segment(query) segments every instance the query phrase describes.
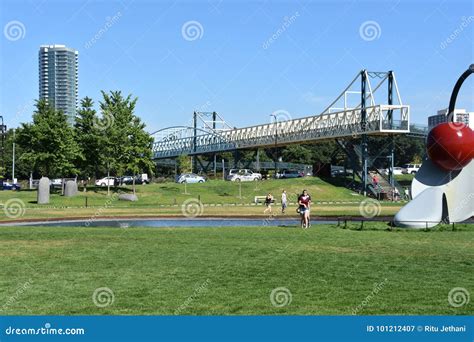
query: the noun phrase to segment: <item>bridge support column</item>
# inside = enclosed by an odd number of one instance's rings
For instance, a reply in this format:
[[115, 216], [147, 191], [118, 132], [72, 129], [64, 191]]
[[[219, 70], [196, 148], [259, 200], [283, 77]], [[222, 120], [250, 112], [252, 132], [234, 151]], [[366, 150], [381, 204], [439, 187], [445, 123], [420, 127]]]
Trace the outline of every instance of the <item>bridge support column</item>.
[[256, 156], [256, 171], [260, 172], [260, 164], [259, 151], [260, 151], [257, 147]]
[[235, 150], [234, 152], [233, 150], [233, 168], [239, 168], [240, 158], [241, 160], [241, 154], [239, 150]]
[[367, 195], [368, 177], [368, 153], [367, 134], [365, 134], [367, 127], [366, 97], [367, 75], [366, 70], [362, 70], [361, 73], [361, 129], [363, 133], [362, 136], [361, 151], [361, 155], [362, 169], [363, 167], [362, 174], [362, 185], [363, 189], [362, 190], [365, 197]]
[[214, 178], [216, 178], [217, 174], [217, 156], [215, 153], [213, 156], [213, 168]]
[[[390, 184], [393, 189], [395, 182], [393, 170], [394, 168], [394, 136], [390, 136], [390, 157], [389, 180]], [[389, 71], [388, 78], [388, 105], [392, 105], [393, 103], [393, 71]], [[394, 128], [393, 115], [393, 110], [389, 110], [388, 113], [388, 119], [392, 130]]]
[[[193, 112], [193, 138], [192, 151], [195, 152], [196, 152], [197, 146], [197, 113], [195, 112]], [[197, 173], [197, 165], [198, 157], [194, 154], [193, 153], [192, 160], [192, 172]]]

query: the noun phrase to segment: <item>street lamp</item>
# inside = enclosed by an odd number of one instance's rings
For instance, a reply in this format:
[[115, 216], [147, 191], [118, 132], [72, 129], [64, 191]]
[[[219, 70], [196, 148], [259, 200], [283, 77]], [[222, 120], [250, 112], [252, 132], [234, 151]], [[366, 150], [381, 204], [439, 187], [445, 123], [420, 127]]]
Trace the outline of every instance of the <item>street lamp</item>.
[[15, 146], [15, 135], [16, 129], [13, 129], [13, 136], [12, 153], [12, 183], [15, 183]]
[[277, 126], [278, 122], [277, 115], [273, 113], [269, 115], [274, 118], [275, 130], [275, 145], [274, 156], [274, 161], [275, 179], [277, 176], [277, 152], [278, 134], [278, 130], [277, 132], [278, 124]]
[[4, 154], [4, 142], [6, 130], [7, 128], [5, 124], [4, 126], [3, 116], [0, 115], [0, 125], [1, 143], [1, 147], [0, 145], [1, 151], [1, 157], [0, 155], [1, 161], [0, 166], [1, 170], [0, 179], [0, 190], [3, 190], [4, 176], [5, 169]]

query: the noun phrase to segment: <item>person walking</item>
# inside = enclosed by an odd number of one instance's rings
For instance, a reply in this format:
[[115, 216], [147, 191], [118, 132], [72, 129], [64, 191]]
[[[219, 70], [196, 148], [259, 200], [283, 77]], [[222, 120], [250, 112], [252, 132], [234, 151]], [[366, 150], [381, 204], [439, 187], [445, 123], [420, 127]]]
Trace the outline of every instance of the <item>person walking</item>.
[[301, 226], [304, 230], [310, 227], [310, 213], [311, 197], [308, 193], [307, 190], [303, 190], [302, 194], [299, 196], [298, 201], [299, 207], [299, 211], [301, 218]]
[[377, 190], [378, 188], [379, 183], [379, 179], [378, 179], [377, 175], [374, 175], [372, 178], [373, 187]]
[[397, 187], [394, 187], [393, 190], [393, 201], [399, 201], [400, 199], [400, 193]]
[[285, 214], [285, 211], [287, 207], [287, 195], [285, 190], [284, 189], [281, 195], [281, 208], [282, 214]]
[[273, 196], [272, 197], [271, 193], [268, 193], [265, 199], [265, 204], [266, 208], [263, 213], [265, 214], [268, 213], [272, 214], [272, 210]]

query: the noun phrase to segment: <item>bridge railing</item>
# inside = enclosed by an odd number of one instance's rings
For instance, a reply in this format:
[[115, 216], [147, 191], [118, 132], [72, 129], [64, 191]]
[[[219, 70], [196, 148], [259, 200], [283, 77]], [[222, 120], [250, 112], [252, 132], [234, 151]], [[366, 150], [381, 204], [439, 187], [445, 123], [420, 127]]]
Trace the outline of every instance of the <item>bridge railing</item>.
[[360, 108], [347, 109], [337, 112], [265, 124], [219, 132], [219, 134], [204, 134], [172, 140], [155, 142], [153, 147], [155, 158], [163, 158], [175, 156], [182, 154], [197, 154], [228, 151], [238, 149], [282, 145], [290, 143], [307, 142], [318, 140], [350, 136], [354, 137], [364, 134], [397, 133], [409, 133], [409, 106], [403, 105], [374, 105], [366, 108], [366, 122], [362, 125], [362, 112]]

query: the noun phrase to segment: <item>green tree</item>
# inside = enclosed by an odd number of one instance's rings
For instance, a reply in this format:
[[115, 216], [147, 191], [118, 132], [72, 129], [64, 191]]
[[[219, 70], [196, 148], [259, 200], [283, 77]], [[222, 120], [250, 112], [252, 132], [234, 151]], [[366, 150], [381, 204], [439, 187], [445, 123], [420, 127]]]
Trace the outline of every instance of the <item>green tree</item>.
[[[153, 139], [145, 130], [145, 125], [138, 117], [134, 116], [129, 126], [128, 137], [128, 142], [126, 146], [125, 153], [126, 158], [125, 161], [125, 169], [135, 175], [144, 172], [151, 175], [155, 166], [152, 157], [152, 149]], [[133, 190], [135, 194], [135, 176], [133, 179]]]
[[190, 157], [186, 155], [181, 155], [177, 158], [178, 172], [181, 173], [187, 173], [191, 172], [192, 165], [191, 161], [191, 157]]
[[68, 124], [66, 115], [50, 106], [43, 99], [36, 102], [36, 110], [33, 115], [33, 123], [23, 123], [17, 132], [17, 140], [19, 144], [24, 151], [22, 157], [23, 159], [37, 175], [52, 177], [64, 177], [77, 175], [78, 170], [74, 163], [80, 156], [79, 148], [74, 138], [74, 133], [72, 127]]
[[425, 155], [425, 144], [423, 139], [414, 138], [406, 135], [398, 135], [393, 137], [368, 137], [368, 146], [371, 154], [377, 154], [381, 156], [386, 156], [390, 155], [391, 139], [393, 139], [394, 153], [394, 166], [400, 166], [407, 163], [410, 163], [424, 155]]
[[283, 149], [282, 154], [283, 161], [293, 162], [294, 163], [311, 164], [312, 160], [312, 151], [304, 146], [302, 145], [289, 145]]
[[[104, 154], [103, 160], [107, 167], [114, 171], [116, 175], [121, 176], [128, 172], [136, 175], [141, 172], [145, 172], [152, 175], [154, 166], [152, 158], [152, 147], [153, 139], [145, 130], [145, 125], [134, 113], [137, 100], [130, 95], [123, 97], [120, 91], [112, 91], [109, 93], [102, 91], [103, 100], [100, 103], [102, 117], [99, 126], [103, 128], [103, 134], [101, 144], [103, 148]], [[135, 192], [135, 182], [133, 188]]]
[[101, 164], [101, 146], [102, 132], [99, 128], [96, 110], [92, 108], [94, 104], [91, 98], [86, 97], [81, 100], [81, 107], [78, 111], [74, 127], [74, 136], [80, 151], [80, 155], [76, 163], [76, 164], [80, 170], [80, 174], [85, 177], [94, 177], [98, 176]]

